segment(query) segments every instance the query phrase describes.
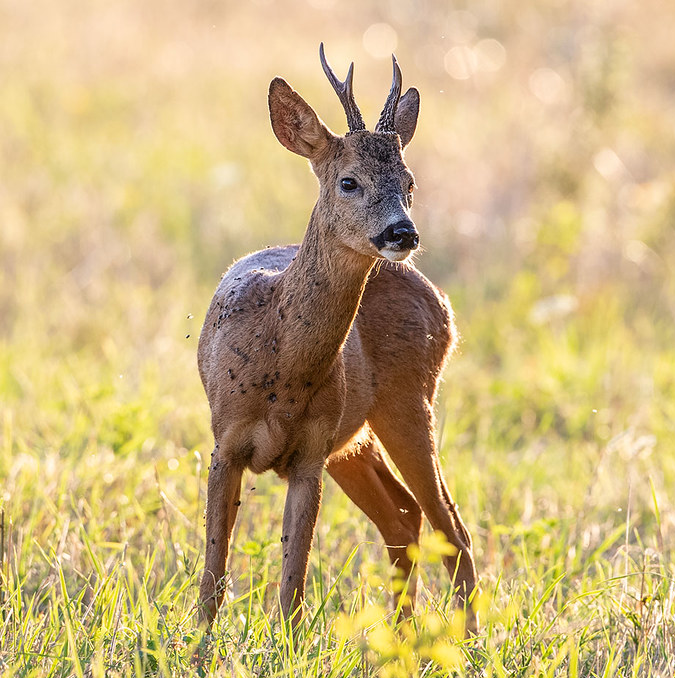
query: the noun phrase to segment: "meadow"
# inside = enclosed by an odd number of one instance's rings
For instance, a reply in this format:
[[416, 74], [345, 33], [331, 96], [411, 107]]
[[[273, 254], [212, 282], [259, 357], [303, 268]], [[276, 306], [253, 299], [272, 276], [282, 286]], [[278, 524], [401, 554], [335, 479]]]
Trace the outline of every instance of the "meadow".
[[[102, 676], [550, 677], [675, 676], [675, 128], [675, 58], [672, 51], [675, 7], [654, 0], [390, 1], [186, 0], [182, 2], [0, 0], [0, 674], [13, 677]], [[414, 213], [424, 246], [415, 263], [451, 297], [463, 342], [446, 371], [437, 405], [439, 446], [449, 486], [473, 535], [482, 591], [477, 601], [483, 623], [478, 638], [464, 640], [439, 558], [444, 546], [427, 528], [418, 553], [420, 581], [416, 616], [397, 626], [391, 605], [392, 575], [381, 537], [327, 476], [310, 566], [306, 618], [292, 640], [277, 611], [283, 483], [272, 475], [246, 476], [230, 565], [231, 584], [210, 643], [197, 628], [195, 608], [204, 548], [203, 515], [211, 438], [208, 407], [195, 366], [200, 325], [221, 273], [234, 259], [255, 248], [300, 240], [317, 192], [307, 164], [278, 145], [268, 124], [267, 85], [276, 74], [285, 77], [337, 133], [345, 132], [343, 113], [318, 64], [318, 44], [322, 39], [338, 76], [355, 60], [355, 93], [368, 124], [374, 124], [390, 85], [392, 49], [402, 66], [404, 83], [422, 91], [419, 129], [406, 155], [419, 186]]]

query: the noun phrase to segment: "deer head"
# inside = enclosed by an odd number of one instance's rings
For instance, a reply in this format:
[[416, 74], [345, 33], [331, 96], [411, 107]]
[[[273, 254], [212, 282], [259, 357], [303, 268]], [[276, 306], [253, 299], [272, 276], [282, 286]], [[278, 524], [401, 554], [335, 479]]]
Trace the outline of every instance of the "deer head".
[[344, 82], [339, 81], [326, 61], [322, 43], [319, 57], [325, 72], [345, 109], [349, 130], [345, 136], [339, 136], [330, 131], [308, 104], [282, 78], [274, 78], [269, 87], [269, 104], [272, 127], [277, 138], [287, 149], [308, 159], [321, 187], [315, 213], [322, 228], [334, 234], [341, 243], [362, 254], [392, 261], [404, 261], [419, 245], [419, 236], [410, 215], [415, 185], [413, 176], [403, 159], [403, 151], [414, 135], [419, 109], [419, 92], [413, 87], [401, 96], [401, 72], [394, 56], [392, 88], [374, 132], [367, 131], [352, 91], [353, 63]]

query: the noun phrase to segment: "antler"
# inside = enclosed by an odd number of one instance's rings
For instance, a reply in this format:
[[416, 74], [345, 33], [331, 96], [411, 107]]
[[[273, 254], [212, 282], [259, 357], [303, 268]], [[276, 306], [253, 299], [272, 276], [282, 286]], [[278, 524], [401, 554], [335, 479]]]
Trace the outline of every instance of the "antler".
[[350, 65], [345, 82], [341, 82], [336, 76], [325, 58], [324, 47], [323, 42], [320, 45], [320, 58], [323, 69], [327, 77], [341, 102], [346, 114], [349, 130], [348, 134], [366, 129], [362, 116], [354, 98], [352, 86], [353, 76], [353, 63]]
[[375, 132], [394, 134], [396, 133], [394, 122], [396, 109], [401, 95], [402, 77], [401, 71], [395, 56], [392, 53], [393, 69], [393, 79], [390, 93], [387, 99], [379, 120], [375, 128]]

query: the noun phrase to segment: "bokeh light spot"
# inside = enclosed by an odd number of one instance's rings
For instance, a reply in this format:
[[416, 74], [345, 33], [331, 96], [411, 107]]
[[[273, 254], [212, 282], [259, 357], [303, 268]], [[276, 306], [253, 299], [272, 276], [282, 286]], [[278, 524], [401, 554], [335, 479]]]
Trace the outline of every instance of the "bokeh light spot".
[[478, 70], [486, 72], [495, 72], [499, 70], [504, 66], [506, 59], [506, 51], [503, 45], [495, 39], [490, 38], [479, 41], [474, 48], [473, 52], [475, 57]]
[[472, 48], [463, 45], [456, 46], [446, 53], [444, 60], [445, 71], [456, 80], [465, 80], [470, 78], [476, 70], [476, 58]]
[[398, 37], [394, 28], [386, 23], [376, 23], [368, 27], [363, 36], [363, 43], [364, 47], [369, 54], [375, 58], [383, 58], [388, 57], [393, 53], [397, 46], [398, 42]]
[[564, 79], [555, 70], [545, 67], [536, 70], [530, 75], [529, 82], [529, 86], [532, 93], [541, 101], [546, 104], [553, 104], [559, 102], [565, 94], [566, 86]]
[[605, 179], [610, 180], [621, 177], [624, 174], [628, 174], [624, 164], [615, 151], [611, 148], [605, 147], [596, 154], [593, 159], [593, 164], [595, 168]]

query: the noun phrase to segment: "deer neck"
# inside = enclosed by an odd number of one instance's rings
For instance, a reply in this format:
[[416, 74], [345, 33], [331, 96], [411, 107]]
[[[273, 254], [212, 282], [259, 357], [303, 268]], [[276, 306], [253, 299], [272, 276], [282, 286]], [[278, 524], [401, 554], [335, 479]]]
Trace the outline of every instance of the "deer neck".
[[373, 258], [359, 253], [343, 244], [320, 216], [320, 210], [315, 207], [301, 245], [295, 258], [284, 272], [278, 288], [278, 315], [281, 322], [281, 341], [286, 349], [279, 354], [293, 364], [288, 365], [298, 377], [316, 382], [331, 370], [352, 326], [369, 273], [374, 263]]

